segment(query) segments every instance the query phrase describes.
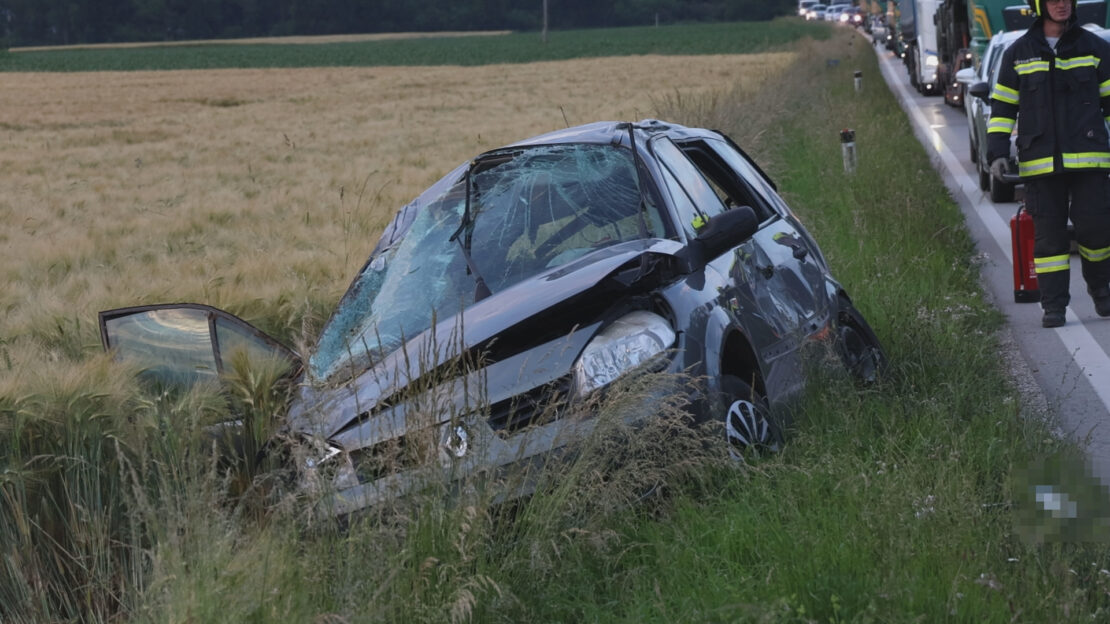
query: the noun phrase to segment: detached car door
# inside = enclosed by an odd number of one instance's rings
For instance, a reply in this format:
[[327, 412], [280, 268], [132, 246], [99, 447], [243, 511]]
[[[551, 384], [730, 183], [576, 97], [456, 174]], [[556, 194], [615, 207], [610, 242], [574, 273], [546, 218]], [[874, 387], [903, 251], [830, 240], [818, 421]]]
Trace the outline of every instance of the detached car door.
[[152, 305], [122, 308], [99, 312], [99, 326], [103, 346], [119, 360], [139, 368], [143, 377], [155, 383], [166, 386], [189, 387], [203, 383], [217, 382], [220, 376], [232, 369], [238, 358], [245, 358], [249, 362], [275, 361], [279, 365], [287, 367], [287, 375], [296, 375], [300, 369], [300, 359], [297, 354], [248, 323], [229, 313], [206, 305], [185, 303]]

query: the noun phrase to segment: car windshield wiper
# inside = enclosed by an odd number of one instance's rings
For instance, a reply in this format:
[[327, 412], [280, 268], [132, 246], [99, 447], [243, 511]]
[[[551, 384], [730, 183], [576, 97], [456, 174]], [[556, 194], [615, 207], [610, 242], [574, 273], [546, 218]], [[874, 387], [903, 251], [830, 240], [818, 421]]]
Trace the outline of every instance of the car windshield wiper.
[[464, 178], [465, 195], [463, 216], [459, 227], [450, 237], [449, 241], [458, 241], [467, 267], [468, 273], [473, 275], [476, 283], [475, 302], [482, 300], [492, 294], [484, 279], [478, 270], [470, 252], [474, 228], [474, 223], [471, 213], [471, 192], [472, 184], [471, 175], [477, 163], [473, 163], [468, 168]]

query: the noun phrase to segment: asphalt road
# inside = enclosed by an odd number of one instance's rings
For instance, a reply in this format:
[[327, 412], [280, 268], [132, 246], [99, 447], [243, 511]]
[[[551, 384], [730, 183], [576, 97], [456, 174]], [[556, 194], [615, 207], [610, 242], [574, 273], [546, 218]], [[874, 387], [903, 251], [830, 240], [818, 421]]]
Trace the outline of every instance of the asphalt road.
[[[967, 121], [965, 110], [947, 105], [941, 96], [922, 96], [911, 87], [902, 61], [883, 48], [876, 46], [883, 78], [906, 112], [917, 135], [965, 215], [966, 222], [984, 259], [983, 276], [985, 288], [1008, 320], [1016, 353], [1021, 354], [1011, 363], [1019, 379], [1040, 389], [1040, 397], [1032, 392], [1026, 400], [1039, 403], [1055, 417], [1060, 431], [1076, 440], [1089, 452], [1094, 473], [1110, 486], [1110, 320], [1096, 315], [1080, 273], [1078, 256], [1072, 254], [1071, 297], [1066, 326], [1053, 329], [1041, 328], [1041, 307], [1035, 303], [1014, 303], [1009, 221], [1019, 206], [1018, 202], [994, 204], [978, 186], [977, 173], [969, 158]], [[866, 158], [866, 145], [857, 145], [860, 160]], [[999, 357], [1013, 357], [1002, 352]]]

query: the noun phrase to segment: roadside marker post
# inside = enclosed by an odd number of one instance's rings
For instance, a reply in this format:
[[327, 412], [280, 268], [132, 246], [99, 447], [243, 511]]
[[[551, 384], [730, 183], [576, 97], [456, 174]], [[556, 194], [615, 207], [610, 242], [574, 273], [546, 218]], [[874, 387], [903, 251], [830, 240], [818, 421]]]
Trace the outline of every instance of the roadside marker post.
[[854, 173], [857, 165], [857, 158], [856, 147], [854, 139], [854, 130], [850, 129], [845, 129], [840, 132], [840, 136], [845, 173], [850, 174]]

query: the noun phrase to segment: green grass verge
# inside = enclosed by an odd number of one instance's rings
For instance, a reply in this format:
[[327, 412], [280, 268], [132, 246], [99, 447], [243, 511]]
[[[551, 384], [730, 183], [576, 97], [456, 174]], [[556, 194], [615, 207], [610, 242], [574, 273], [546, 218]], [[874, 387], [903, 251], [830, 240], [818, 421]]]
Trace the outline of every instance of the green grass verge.
[[350, 66], [475, 65], [563, 60], [572, 58], [656, 54], [739, 54], [778, 48], [804, 37], [824, 37], [830, 32], [827, 25], [806, 24], [796, 19], [779, 19], [768, 23], [731, 23], [559, 31], [550, 32], [547, 44], [541, 43], [539, 33], [516, 33], [499, 36], [450, 37], [339, 43], [303, 44], [217, 44], [136, 48], [98, 48], [11, 52], [0, 56], [0, 71], [42, 72], [103, 71]]

